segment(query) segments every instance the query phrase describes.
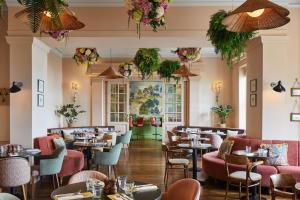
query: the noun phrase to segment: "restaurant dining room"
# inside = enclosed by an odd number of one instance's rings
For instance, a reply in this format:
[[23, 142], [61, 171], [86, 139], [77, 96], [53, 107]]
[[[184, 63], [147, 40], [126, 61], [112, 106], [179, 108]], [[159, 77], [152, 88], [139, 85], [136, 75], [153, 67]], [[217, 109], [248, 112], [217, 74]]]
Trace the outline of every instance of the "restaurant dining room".
[[7, 0], [0, 0], [0, 200], [60, 200], [83, 199], [116, 200], [221, 200], [225, 199], [266, 200], [300, 199], [300, 39], [300, 0], [245, 0], [241, 1], [225, 0]]

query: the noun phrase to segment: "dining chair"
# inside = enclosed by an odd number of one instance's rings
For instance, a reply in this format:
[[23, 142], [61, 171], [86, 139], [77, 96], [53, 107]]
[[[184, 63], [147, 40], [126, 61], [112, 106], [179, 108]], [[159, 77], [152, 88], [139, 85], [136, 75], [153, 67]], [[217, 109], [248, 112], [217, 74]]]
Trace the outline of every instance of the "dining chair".
[[89, 180], [89, 179], [93, 179], [103, 181], [108, 179], [108, 177], [102, 173], [97, 171], [88, 170], [84, 170], [84, 171], [79, 172], [73, 175], [69, 180], [68, 184], [72, 184], [81, 182], [85, 182]]
[[118, 143], [120, 144], [117, 144], [113, 147], [108, 152], [94, 151], [94, 163], [96, 164], [98, 171], [100, 165], [107, 166], [108, 166], [108, 177], [111, 178], [111, 169], [113, 168], [114, 173], [115, 177], [117, 177], [116, 168], [115, 170], [115, 165], [117, 165], [121, 151], [122, 147], [122, 143]]
[[19, 198], [11, 194], [7, 193], [0, 193], [0, 200], [21, 200]]
[[21, 186], [24, 200], [27, 200], [27, 192], [26, 187], [29, 182], [30, 182], [31, 172], [30, 165], [28, 161], [26, 159], [18, 157], [10, 157], [12, 158], [8, 158], [0, 159], [0, 188], [6, 188], [17, 187]]
[[[296, 183], [296, 181], [291, 174], [275, 174], [270, 176], [271, 194], [271, 199], [274, 200], [277, 198], [275, 197], [281, 197], [288, 198], [294, 200], [296, 199], [296, 194], [294, 191], [294, 187]], [[291, 191], [287, 191], [288, 188]]]
[[200, 198], [200, 185], [199, 181], [192, 179], [181, 179], [183, 180], [179, 180], [172, 184], [166, 192], [162, 194], [162, 200], [199, 200]]
[[61, 170], [63, 161], [64, 159], [65, 152], [64, 147], [59, 147], [50, 155], [41, 155], [37, 158], [39, 163], [39, 165], [37, 166], [33, 166], [32, 171], [32, 176], [31, 180], [32, 188], [32, 199], [36, 198], [35, 197], [35, 185], [37, 181], [39, 176], [41, 177], [44, 176], [52, 175], [52, 181], [54, 190], [57, 187], [54, 185], [60, 186], [58, 175]]
[[183, 170], [184, 174], [184, 178], [188, 178], [188, 170], [189, 160], [184, 158], [181, 158], [181, 153], [183, 153], [177, 150], [179, 149], [170, 149], [170, 147], [168, 145], [164, 144], [162, 144], [162, 151], [164, 152], [165, 156], [165, 168], [164, 183], [166, 188], [167, 188], [168, 182], [168, 178], [169, 170]]
[[139, 139], [139, 135], [141, 132], [142, 134], [144, 130], [143, 129], [145, 121], [144, 123], [144, 117], [138, 117], [136, 118], [136, 122], [135, 126], [139, 128], [140, 128], [140, 132], [139, 130], [137, 134], [136, 133], [137, 139], [138, 140]]
[[[252, 162], [245, 156], [241, 156], [226, 154], [225, 157], [225, 166], [227, 178], [225, 200], [227, 200], [229, 187], [230, 185], [239, 187], [239, 200], [241, 197], [241, 191], [242, 187], [246, 187], [246, 196], [247, 200], [249, 200], [249, 188], [258, 186], [259, 190], [258, 197], [259, 195], [259, 200], [261, 200], [261, 183], [262, 177], [260, 174], [252, 172], [253, 168], [258, 166], [259, 165], [263, 164], [263, 161]], [[239, 171], [231, 172], [230, 168], [231, 169], [232, 165], [234, 165], [234, 167], [240, 166], [241, 167], [245, 167], [245, 171]]]
[[110, 146], [115, 146], [116, 144], [117, 138], [117, 134], [116, 132], [112, 132], [107, 134], [106, 133], [103, 137], [103, 140], [107, 142], [107, 144], [108, 142]]
[[116, 143], [119, 144], [117, 143], [122, 143], [124, 148], [126, 146], [124, 153], [125, 153], [125, 157], [128, 151], [129, 146], [132, 134], [132, 130], [130, 130], [128, 131], [123, 135], [117, 136], [117, 139]]

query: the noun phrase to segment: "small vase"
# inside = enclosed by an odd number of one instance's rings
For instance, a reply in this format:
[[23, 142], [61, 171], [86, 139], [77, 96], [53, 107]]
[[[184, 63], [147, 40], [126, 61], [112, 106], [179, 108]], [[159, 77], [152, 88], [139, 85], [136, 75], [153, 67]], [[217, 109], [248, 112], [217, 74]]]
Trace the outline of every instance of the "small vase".
[[67, 127], [70, 128], [72, 127], [72, 123], [67, 123]]
[[221, 129], [222, 128], [226, 128], [226, 123], [222, 123], [224, 124], [220, 124]]

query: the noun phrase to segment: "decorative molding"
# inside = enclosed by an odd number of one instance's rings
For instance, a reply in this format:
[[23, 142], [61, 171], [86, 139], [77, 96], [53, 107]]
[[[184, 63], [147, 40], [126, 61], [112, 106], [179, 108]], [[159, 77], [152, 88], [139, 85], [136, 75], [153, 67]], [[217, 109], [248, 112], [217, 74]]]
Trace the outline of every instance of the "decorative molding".
[[[171, 6], [177, 6], [181, 7], [188, 6], [237, 6], [243, 3], [245, 1], [237, 0], [234, 1], [230, 0], [174, 0], [174, 1]], [[70, 6], [77, 7], [119, 7], [124, 5], [123, 0], [69, 0], [69, 2]], [[273, 1], [279, 4], [284, 5], [291, 7], [300, 7], [300, 1], [298, 0], [276, 0], [278, 1]], [[17, 0], [7, 0], [7, 5], [10, 6], [19, 6]]]
[[33, 46], [35, 46], [47, 53], [49, 53], [51, 49], [51, 47], [46, 44], [42, 41], [36, 38], [33, 38]]

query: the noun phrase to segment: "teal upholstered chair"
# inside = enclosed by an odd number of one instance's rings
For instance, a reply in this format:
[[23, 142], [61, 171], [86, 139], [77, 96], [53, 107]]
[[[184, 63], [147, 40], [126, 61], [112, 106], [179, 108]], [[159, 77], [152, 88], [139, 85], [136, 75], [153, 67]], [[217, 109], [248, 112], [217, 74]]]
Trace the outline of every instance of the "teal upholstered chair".
[[58, 175], [61, 170], [63, 161], [64, 159], [65, 151], [64, 147], [59, 147], [50, 155], [42, 155], [38, 157], [39, 162], [39, 166], [34, 166], [34, 168], [32, 171], [32, 199], [34, 199], [35, 195], [35, 185], [38, 176], [45, 176], [52, 175], [53, 183], [53, 185], [54, 189], [56, 184], [58, 188], [60, 184], [59, 185]]
[[15, 196], [8, 193], [0, 193], [0, 200], [21, 200], [19, 198]]
[[115, 165], [117, 165], [120, 155], [122, 147], [122, 143], [119, 143], [113, 147], [109, 152], [105, 152], [95, 151], [94, 159], [95, 165], [96, 163], [98, 170], [100, 165], [104, 166], [108, 166], [108, 177], [111, 178], [111, 170], [113, 167], [114, 174], [116, 178], [117, 176], [115, 168]]
[[123, 135], [117, 137], [117, 144], [120, 143], [124, 144], [123, 145], [124, 148], [126, 144], [125, 154], [126, 156], [126, 153], [128, 150], [132, 134], [132, 130], [131, 130], [129, 131], [128, 131]]

